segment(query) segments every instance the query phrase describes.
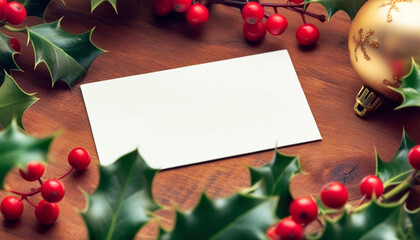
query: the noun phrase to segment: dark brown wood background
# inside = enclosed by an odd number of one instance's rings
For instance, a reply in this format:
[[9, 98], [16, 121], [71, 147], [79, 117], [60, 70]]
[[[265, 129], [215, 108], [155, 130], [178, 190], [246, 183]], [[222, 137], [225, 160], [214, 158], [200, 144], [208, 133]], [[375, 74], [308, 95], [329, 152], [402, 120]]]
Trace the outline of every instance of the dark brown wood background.
[[[289, 27], [283, 35], [276, 37], [267, 34], [265, 40], [257, 44], [250, 44], [245, 41], [242, 32], [243, 21], [238, 9], [217, 5], [211, 6], [209, 22], [199, 28], [189, 27], [181, 13], [160, 20], [152, 15], [150, 1], [118, 0], [119, 15], [115, 14], [108, 3], [101, 5], [91, 14], [89, 0], [66, 1], [66, 6], [56, 0], [47, 9], [47, 21], [54, 21], [63, 16], [62, 27], [73, 33], [80, 33], [96, 26], [92, 39], [95, 44], [109, 52], [98, 57], [93, 63], [82, 83], [92, 82], [132, 75], [283, 49], [288, 50], [323, 138], [321, 141], [279, 149], [282, 153], [299, 155], [305, 173], [295, 177], [292, 182], [292, 192], [295, 197], [305, 195], [317, 195], [323, 184], [333, 180], [345, 182], [350, 192], [350, 200], [359, 199], [358, 182], [366, 175], [375, 173], [375, 147], [383, 159], [390, 160], [399, 145], [403, 129], [416, 141], [420, 143], [420, 109], [393, 110], [394, 105], [388, 104], [378, 112], [364, 119], [357, 117], [352, 110], [355, 96], [362, 84], [350, 64], [347, 47], [347, 40], [350, 23], [348, 16], [341, 12], [333, 16], [329, 23], [321, 23], [313, 19], [307, 19], [321, 28], [321, 37], [316, 47], [304, 48], [298, 46], [294, 33], [301, 22], [300, 16], [292, 12], [282, 11], [289, 21]], [[63, 132], [53, 143], [50, 157], [53, 161], [46, 169], [44, 179], [57, 177], [68, 171], [67, 154], [71, 149], [80, 146], [90, 150], [94, 163], [85, 171], [63, 179], [67, 195], [60, 203], [60, 217], [52, 227], [43, 227], [36, 222], [33, 208], [25, 203], [25, 210], [22, 219], [13, 223], [2, 221], [0, 225], [0, 239], [86, 239], [87, 235], [86, 226], [76, 211], [85, 208], [85, 199], [80, 189], [93, 193], [99, 181], [96, 152], [85, 108], [78, 83], [71, 92], [63, 83], [52, 88], [47, 68], [41, 64], [35, 72], [32, 47], [24, 47], [18, 61], [24, 72], [13, 72], [13, 76], [26, 92], [35, 92], [41, 100], [28, 110], [24, 117], [24, 125], [30, 134], [43, 138], [57, 131]], [[157, 201], [164, 206], [178, 205], [182, 209], [191, 209], [195, 204], [201, 192], [206, 191], [212, 198], [225, 197], [250, 184], [247, 166], [261, 166], [273, 158], [273, 150], [259, 153], [164, 171], [158, 174], [152, 190]], [[27, 192], [38, 185], [23, 182], [15, 169], [7, 178], [7, 185], [15, 190]], [[137, 236], [146, 239], [151, 239], [158, 228], [155, 222]], [[170, 225], [172, 216], [169, 211], [163, 211], [164, 224]], [[324, 13], [324, 8], [314, 5], [309, 8], [316, 13]], [[22, 45], [26, 42], [26, 35], [16, 34]], [[28, 24], [40, 23], [39, 19], [30, 18]], [[34, 203], [40, 200], [38, 196], [33, 198]], [[7, 194], [1, 191], [0, 198]], [[262, 68], [255, 71], [267, 71]]]

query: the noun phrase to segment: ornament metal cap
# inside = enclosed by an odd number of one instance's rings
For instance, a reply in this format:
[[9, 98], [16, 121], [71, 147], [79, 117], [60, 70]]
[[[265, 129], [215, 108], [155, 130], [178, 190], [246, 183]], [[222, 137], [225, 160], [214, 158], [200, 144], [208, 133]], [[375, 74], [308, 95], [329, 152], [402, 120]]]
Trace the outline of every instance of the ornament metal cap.
[[357, 115], [361, 117], [365, 116], [367, 112], [375, 111], [383, 102], [383, 99], [371, 89], [367, 86], [363, 85], [356, 97], [356, 102], [354, 106], [354, 109]]

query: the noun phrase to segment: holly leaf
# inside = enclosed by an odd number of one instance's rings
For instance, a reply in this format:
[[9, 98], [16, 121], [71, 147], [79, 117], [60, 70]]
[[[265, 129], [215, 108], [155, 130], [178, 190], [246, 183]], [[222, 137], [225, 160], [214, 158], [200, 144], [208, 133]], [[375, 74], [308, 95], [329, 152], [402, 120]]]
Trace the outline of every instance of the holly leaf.
[[221, 240], [225, 239], [236, 240], [255, 240], [266, 239], [265, 232], [269, 226], [276, 221], [275, 210], [277, 197], [260, 198], [256, 198], [250, 195], [244, 194], [236, 194], [227, 198], [214, 200], [210, 200], [207, 196], [203, 194], [198, 204], [194, 210], [183, 213], [177, 211], [176, 216], [176, 221], [174, 229], [170, 232], [164, 232], [161, 230], [159, 240], [183, 240], [187, 239], [204, 240], [210, 239], [213, 240]]
[[403, 98], [403, 102], [395, 109], [399, 109], [409, 107], [420, 107], [420, 73], [419, 71], [420, 65], [418, 64], [413, 60], [412, 63], [412, 67], [410, 73], [404, 77], [402, 82], [399, 88], [390, 88], [400, 94]]
[[289, 206], [293, 199], [290, 193], [289, 185], [292, 178], [295, 174], [299, 173], [300, 169], [299, 161], [297, 156], [289, 156], [283, 155], [276, 150], [274, 158], [271, 162], [259, 168], [250, 168], [251, 180], [251, 184], [254, 185], [260, 182], [259, 186], [253, 194], [264, 196], [279, 196], [279, 200], [277, 209], [276, 213], [278, 218], [283, 218], [290, 215], [289, 214], [288, 208], [283, 206]]
[[25, 111], [38, 100], [33, 94], [29, 94], [25, 92], [20, 88], [12, 77], [8, 73], [4, 73], [5, 76], [4, 81], [0, 88], [0, 125], [4, 128], [8, 127], [13, 121], [13, 119], [16, 119], [18, 126], [23, 129], [22, 117]]
[[45, 10], [51, 2], [51, 0], [18, 0], [18, 2], [22, 4], [25, 8], [27, 12], [27, 16], [34, 16], [44, 19]]
[[34, 138], [23, 132], [17, 125], [15, 121], [11, 121], [13, 122], [7, 127], [0, 131], [0, 188], [4, 190], [4, 181], [5, 177], [9, 170], [16, 166], [20, 168], [25, 168], [28, 162], [33, 161], [46, 162], [47, 156], [51, 143], [54, 138], [53, 136], [41, 139]]
[[[312, 236], [311, 239], [323, 239], [328, 240], [332, 239], [349, 240], [357, 239], [366, 240], [390, 240], [403, 239], [404, 235], [399, 229], [402, 211], [403, 201], [386, 205], [380, 204], [375, 201], [372, 201], [368, 203], [366, 208], [358, 212], [349, 214], [350, 213], [345, 212], [337, 219], [332, 220], [327, 218], [322, 236]], [[407, 194], [403, 200], [405, 200], [408, 195]]]
[[320, 3], [326, 10], [328, 15], [328, 19], [330, 19], [337, 11], [342, 10], [346, 12], [349, 16], [352, 21], [359, 10], [364, 4], [368, 0], [306, 0], [305, 3], [313, 3], [311, 2]]
[[97, 7], [102, 3], [105, 2], [109, 2], [112, 6], [114, 9], [116, 13], [118, 13], [116, 3], [117, 5], [117, 0], [91, 0], [91, 12], [93, 12], [96, 8]]
[[397, 184], [403, 181], [413, 170], [408, 161], [408, 151], [417, 144], [406, 135], [405, 131], [403, 131], [402, 139], [399, 147], [394, 157], [390, 162], [386, 162], [382, 161], [377, 152], [376, 155], [377, 175], [384, 183], [384, 187], [392, 185]]
[[416, 209], [418, 210], [410, 211], [406, 210], [407, 217], [408, 223], [408, 239], [417, 240], [415, 239], [420, 239], [420, 208]]
[[12, 49], [9, 43], [10, 37], [7, 36], [2, 33], [0, 33], [0, 65], [3, 69], [0, 69], [0, 85], [5, 77], [4, 71], [5, 72], [10, 73], [12, 69], [13, 70], [20, 70], [14, 59], [14, 55], [18, 53]]
[[56, 22], [41, 24], [26, 28], [27, 32], [28, 38], [32, 43], [35, 55], [35, 67], [44, 61], [51, 75], [53, 85], [60, 80], [64, 81], [69, 87], [73, 87], [76, 81], [84, 77], [94, 59], [105, 51], [95, 46], [91, 41], [91, 37], [93, 30], [80, 34], [72, 34], [63, 30], [60, 25], [61, 19]]
[[139, 229], [150, 220], [149, 213], [159, 208], [153, 199], [151, 189], [152, 182], [157, 170], [150, 168], [136, 150], [122, 157], [110, 166], [100, 166], [100, 182], [96, 191], [91, 195], [87, 195], [87, 207], [81, 213], [88, 229], [90, 239], [133, 239]]

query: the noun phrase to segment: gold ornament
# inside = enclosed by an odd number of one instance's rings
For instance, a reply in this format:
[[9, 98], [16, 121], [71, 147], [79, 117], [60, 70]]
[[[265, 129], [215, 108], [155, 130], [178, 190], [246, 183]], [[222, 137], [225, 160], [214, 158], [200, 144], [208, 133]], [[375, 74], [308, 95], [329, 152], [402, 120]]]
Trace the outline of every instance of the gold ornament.
[[401, 96], [389, 88], [391, 87], [396, 88], [400, 86], [402, 77], [408, 73], [411, 68], [411, 59], [414, 57], [418, 62], [420, 59], [420, 0], [369, 0], [364, 4], [355, 17], [351, 26], [348, 41], [349, 52], [352, 65], [358, 75], [365, 85], [362, 88], [356, 98], [356, 102], [354, 109], [359, 116], [363, 116], [367, 112], [376, 110], [382, 102], [382, 98], [385, 97], [394, 101], [401, 101]]

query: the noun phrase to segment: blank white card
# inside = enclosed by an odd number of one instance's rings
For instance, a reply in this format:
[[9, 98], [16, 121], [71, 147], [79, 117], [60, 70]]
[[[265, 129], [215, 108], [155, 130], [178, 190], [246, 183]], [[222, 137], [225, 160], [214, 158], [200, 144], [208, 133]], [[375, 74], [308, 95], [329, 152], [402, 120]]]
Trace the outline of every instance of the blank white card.
[[125, 154], [137, 148], [142, 156], [151, 167], [164, 169], [212, 160], [311, 141], [320, 140], [321, 136], [309, 107], [287, 51], [283, 50], [197, 65], [139, 75], [82, 85], [81, 88], [101, 165], [109, 165]]

